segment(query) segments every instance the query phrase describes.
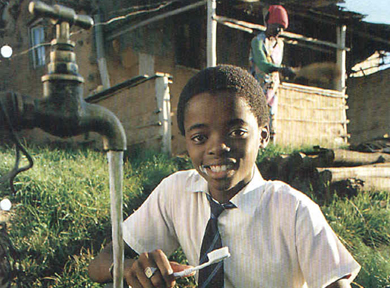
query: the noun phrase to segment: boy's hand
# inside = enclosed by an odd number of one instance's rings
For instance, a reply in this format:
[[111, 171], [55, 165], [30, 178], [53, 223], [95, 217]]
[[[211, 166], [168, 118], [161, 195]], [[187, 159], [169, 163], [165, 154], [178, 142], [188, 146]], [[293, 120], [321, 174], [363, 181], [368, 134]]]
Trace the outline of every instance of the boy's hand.
[[181, 271], [191, 267], [192, 266], [182, 265], [176, 262], [170, 262], [162, 250], [158, 249], [148, 253], [142, 253], [137, 260], [132, 263], [131, 267], [125, 267], [124, 272], [124, 277], [126, 280], [127, 284], [134, 288], [138, 288], [143, 287], [147, 288], [152, 287], [173, 287], [175, 284], [175, 278], [172, 273]]

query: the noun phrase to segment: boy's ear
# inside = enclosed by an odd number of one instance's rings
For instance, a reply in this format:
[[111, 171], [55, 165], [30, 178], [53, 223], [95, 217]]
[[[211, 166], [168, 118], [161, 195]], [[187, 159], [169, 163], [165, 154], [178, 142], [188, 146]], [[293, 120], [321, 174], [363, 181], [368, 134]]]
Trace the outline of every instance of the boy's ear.
[[270, 134], [269, 125], [267, 124], [262, 127], [260, 127], [260, 147], [258, 147], [263, 149], [266, 148], [269, 142], [270, 138]]

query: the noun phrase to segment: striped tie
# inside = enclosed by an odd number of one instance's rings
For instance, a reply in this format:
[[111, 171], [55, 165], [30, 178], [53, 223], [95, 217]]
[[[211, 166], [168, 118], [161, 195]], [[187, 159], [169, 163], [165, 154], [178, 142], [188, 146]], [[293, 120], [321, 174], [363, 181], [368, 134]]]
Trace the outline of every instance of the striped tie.
[[[222, 205], [213, 200], [209, 194], [206, 194], [210, 204], [211, 210], [211, 215], [206, 227], [202, 244], [201, 249], [199, 265], [204, 263], [208, 261], [207, 254], [214, 250], [222, 247], [221, 237], [218, 230], [218, 218], [224, 209], [230, 209], [236, 206], [230, 202]], [[224, 285], [224, 280], [223, 261], [221, 261], [204, 268], [199, 271], [198, 286], [200, 288], [222, 288]]]

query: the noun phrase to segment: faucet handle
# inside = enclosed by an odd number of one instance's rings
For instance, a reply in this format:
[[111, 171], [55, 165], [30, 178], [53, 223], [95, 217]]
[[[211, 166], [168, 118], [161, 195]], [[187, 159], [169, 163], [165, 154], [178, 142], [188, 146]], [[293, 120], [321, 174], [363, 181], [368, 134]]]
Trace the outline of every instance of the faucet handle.
[[29, 3], [29, 9], [30, 13], [36, 16], [47, 17], [52, 19], [53, 24], [57, 24], [63, 22], [67, 22], [71, 25], [75, 25], [85, 29], [88, 29], [92, 27], [94, 23], [93, 19], [89, 16], [85, 15], [80, 15], [76, 14], [74, 10], [70, 8], [58, 4], [51, 6], [46, 4], [40, 1], [33, 1]]

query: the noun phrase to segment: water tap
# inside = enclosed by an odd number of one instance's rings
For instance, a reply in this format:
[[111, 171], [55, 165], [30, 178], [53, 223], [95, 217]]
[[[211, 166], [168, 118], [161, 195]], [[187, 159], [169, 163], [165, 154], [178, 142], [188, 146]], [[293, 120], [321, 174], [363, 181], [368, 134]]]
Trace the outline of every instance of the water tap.
[[74, 25], [86, 29], [93, 27], [93, 19], [86, 15], [77, 15], [73, 9], [59, 5], [50, 6], [40, 1], [30, 2], [29, 11], [36, 17], [49, 17], [56, 28], [56, 36], [51, 42], [50, 61], [47, 66], [47, 74], [42, 77], [43, 87], [43, 95], [38, 100], [12, 91], [0, 92], [0, 130], [5, 129], [19, 131], [23, 129], [39, 128], [55, 136], [64, 137], [76, 136], [89, 131], [99, 133], [103, 138], [103, 146], [105, 150], [118, 151], [126, 151], [126, 136], [122, 125], [117, 117], [109, 110], [99, 105], [87, 103], [83, 97], [84, 79], [79, 73], [74, 50], [75, 44], [70, 38], [70, 27]]
[[[17, 130], [36, 128], [40, 128], [53, 135], [61, 137], [68, 137], [75, 136], [88, 131], [96, 132], [103, 135], [104, 149], [122, 151], [126, 149], [126, 139], [123, 127], [115, 115], [104, 107], [98, 105], [85, 102], [83, 98], [84, 78], [79, 74], [74, 51], [75, 43], [70, 40], [70, 28], [72, 24], [85, 29], [91, 28], [93, 24], [92, 18], [86, 15], [77, 15], [73, 9], [59, 5], [50, 6], [40, 1], [30, 2], [29, 10], [35, 17], [48, 17], [56, 27], [56, 36], [51, 42], [50, 61], [47, 66], [47, 74], [42, 77], [43, 87], [43, 97], [39, 100], [13, 92], [2, 92], [0, 96], [0, 103], [7, 114], [13, 128]], [[6, 125], [7, 121], [2, 121]]]

